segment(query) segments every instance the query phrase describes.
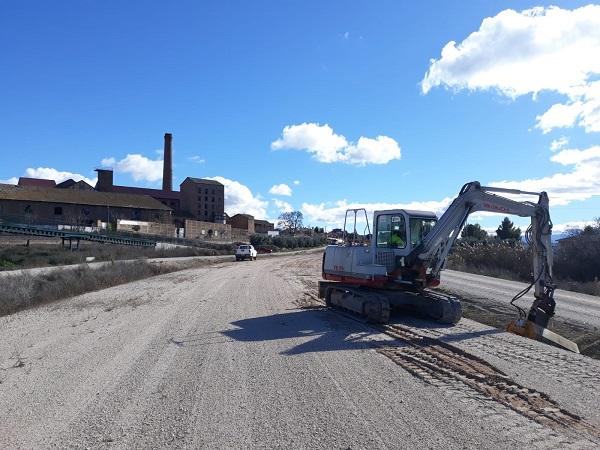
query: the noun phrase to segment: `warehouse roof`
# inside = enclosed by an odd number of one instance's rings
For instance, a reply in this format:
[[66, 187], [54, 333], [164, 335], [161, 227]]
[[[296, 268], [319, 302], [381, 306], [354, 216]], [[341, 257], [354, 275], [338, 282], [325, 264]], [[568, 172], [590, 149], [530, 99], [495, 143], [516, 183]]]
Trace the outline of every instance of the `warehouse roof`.
[[158, 189], [134, 187], [114, 185], [110, 187], [110, 192], [127, 194], [142, 195], [146, 195], [157, 198], [176, 200], [180, 200], [180, 192], [176, 191], [167, 191]]
[[184, 182], [189, 179], [191, 181], [196, 183], [207, 184], [218, 185], [223, 186], [222, 183], [219, 182], [214, 180], [197, 178], [191, 177], [187, 177], [184, 181]]
[[46, 187], [55, 188], [56, 184], [55, 180], [45, 179], [32, 178], [24, 177], [20, 177], [18, 183], [19, 186], [29, 186]]
[[145, 195], [139, 195], [81, 190], [61, 189], [52, 188], [48, 189], [38, 187], [7, 185], [9, 184], [0, 184], [0, 200], [8, 200], [38, 202], [60, 203], [117, 207], [170, 211], [171, 209], [153, 198]]

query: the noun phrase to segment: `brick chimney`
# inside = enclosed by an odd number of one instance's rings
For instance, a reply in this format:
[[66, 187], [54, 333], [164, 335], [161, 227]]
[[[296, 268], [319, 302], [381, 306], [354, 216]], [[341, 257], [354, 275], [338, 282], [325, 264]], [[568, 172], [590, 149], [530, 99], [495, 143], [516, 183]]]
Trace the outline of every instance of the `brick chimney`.
[[113, 169], [94, 169], [98, 173], [98, 177], [95, 189], [102, 192], [111, 192], [113, 185]]
[[172, 191], [172, 133], [165, 133], [164, 138], [164, 147], [163, 170], [163, 191]]

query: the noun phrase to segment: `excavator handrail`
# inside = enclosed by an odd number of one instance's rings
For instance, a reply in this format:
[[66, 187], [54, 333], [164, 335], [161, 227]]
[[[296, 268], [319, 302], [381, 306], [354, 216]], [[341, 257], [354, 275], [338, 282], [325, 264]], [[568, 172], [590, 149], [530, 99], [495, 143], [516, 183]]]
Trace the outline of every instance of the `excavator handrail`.
[[[366, 234], [370, 235], [371, 233], [367, 212], [365, 208], [351, 208], [346, 210], [344, 222], [343, 235], [344, 244], [352, 246], [356, 244], [356, 239], [358, 235], [356, 227], [357, 223], [357, 218], [359, 211], [364, 211], [366, 225], [365, 229], [369, 232]], [[352, 236], [352, 241], [349, 243], [347, 238], [348, 234], [346, 228], [348, 217], [349, 212], [354, 212], [354, 220]], [[365, 243], [362, 241], [361, 245]]]

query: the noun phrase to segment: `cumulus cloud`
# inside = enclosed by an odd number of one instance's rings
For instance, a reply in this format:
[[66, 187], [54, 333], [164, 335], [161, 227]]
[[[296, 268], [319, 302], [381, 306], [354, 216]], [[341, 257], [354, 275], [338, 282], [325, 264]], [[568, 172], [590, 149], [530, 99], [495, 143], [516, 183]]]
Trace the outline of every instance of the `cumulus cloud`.
[[270, 188], [269, 193], [275, 195], [287, 196], [291, 196], [292, 194], [292, 189], [286, 184], [281, 183], [283, 184], [280, 184], [274, 185]]
[[300, 185], [301, 182], [298, 180], [294, 180], [293, 183], [295, 185]]
[[282, 132], [282, 136], [270, 145], [273, 150], [289, 149], [306, 151], [312, 154], [317, 161], [325, 163], [333, 163], [338, 162], [360, 166], [364, 166], [368, 164], [385, 164], [401, 158], [401, 148], [395, 140], [386, 136], [378, 136], [374, 138], [360, 137], [356, 143], [349, 142], [344, 136], [336, 134], [328, 124], [322, 125], [315, 123], [303, 123], [296, 125], [287, 125]]
[[591, 226], [596, 225], [596, 221], [573, 221], [564, 223], [557, 224], [553, 224], [553, 230], [552, 228], [553, 233], [562, 233], [569, 230], [583, 230], [587, 226]]
[[535, 96], [542, 91], [551, 91], [564, 95], [567, 101], [552, 106], [545, 112], [537, 117], [537, 125], [545, 134], [555, 128], [581, 126], [588, 132], [600, 131], [600, 82], [595, 80], [600, 73], [600, 5], [589, 5], [572, 10], [555, 7], [538, 7], [519, 12], [507, 9], [492, 17], [485, 18], [478, 29], [460, 43], [451, 40], [444, 46], [438, 59], [432, 59], [428, 70], [421, 84], [423, 93], [428, 93], [433, 87], [442, 86], [457, 90], [495, 90], [510, 98], [531, 94]]
[[205, 160], [201, 157], [197, 155], [196, 155], [189, 157], [188, 160], [195, 163], [200, 164], [206, 163], [205, 162]]
[[538, 192], [543, 191], [548, 192], [552, 206], [566, 205], [574, 201], [582, 201], [600, 195], [600, 146], [594, 146], [583, 150], [575, 149], [565, 149], [553, 155], [550, 160], [561, 165], [570, 167], [570, 171], [560, 172], [549, 176], [516, 181], [499, 181], [490, 183], [492, 186]]
[[370, 222], [372, 218], [373, 211], [379, 210], [400, 209], [408, 209], [430, 211], [440, 215], [447, 209], [453, 199], [448, 197], [440, 201], [430, 201], [403, 203], [369, 203], [349, 202], [346, 200], [342, 200], [330, 203], [321, 203], [317, 204], [305, 203], [302, 204], [301, 211], [306, 218], [311, 222], [325, 223], [331, 226], [338, 227], [343, 227], [346, 210], [351, 209], [362, 208], [366, 209]]
[[59, 183], [69, 179], [74, 179], [72, 180], [78, 181], [82, 180], [91, 185], [91, 186], [95, 186], [97, 178], [89, 178], [77, 173], [73, 173], [68, 171], [62, 171], [52, 168], [48, 168], [41, 167], [37, 168], [27, 168], [24, 177], [35, 178], [48, 179], [55, 180], [56, 183]]
[[217, 181], [221, 183], [225, 186], [225, 210], [227, 214], [231, 216], [240, 213], [253, 215], [255, 218], [260, 219], [266, 217], [266, 210], [268, 206], [268, 201], [262, 200], [259, 195], [254, 195], [250, 189], [246, 186], [237, 181], [219, 176], [205, 178]]
[[563, 136], [558, 139], [553, 140], [550, 145], [550, 150], [553, 152], [557, 151], [568, 145], [568, 139], [564, 136]]
[[277, 199], [273, 199], [273, 202], [278, 209], [282, 212], [289, 212], [293, 211], [293, 208], [291, 204], [287, 202]]
[[18, 182], [18, 178], [16, 177], [11, 177], [11, 178], [4, 180], [0, 180], [0, 184], [9, 184], [16, 185]]
[[116, 173], [127, 173], [136, 181], [143, 181], [154, 182], [162, 180], [163, 170], [163, 159], [152, 160], [140, 154], [128, 154], [126, 157], [118, 161], [112, 157], [103, 159], [101, 162], [102, 166], [112, 167]]

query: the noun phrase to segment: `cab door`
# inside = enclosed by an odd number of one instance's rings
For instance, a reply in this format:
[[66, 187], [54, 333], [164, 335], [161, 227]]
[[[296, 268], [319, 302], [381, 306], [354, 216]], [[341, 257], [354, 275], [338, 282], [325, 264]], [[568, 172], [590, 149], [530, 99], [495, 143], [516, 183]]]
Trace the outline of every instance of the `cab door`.
[[405, 213], [400, 211], [399, 212], [381, 213], [376, 216], [374, 243], [375, 251], [375, 260], [376, 264], [385, 265], [388, 272], [394, 271], [398, 265], [398, 258], [406, 255], [409, 251], [408, 242], [408, 221]]

